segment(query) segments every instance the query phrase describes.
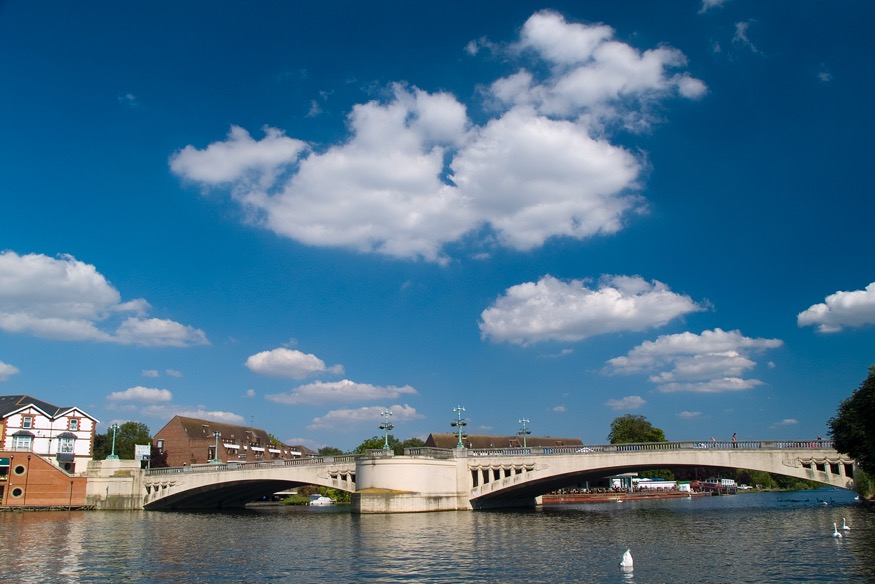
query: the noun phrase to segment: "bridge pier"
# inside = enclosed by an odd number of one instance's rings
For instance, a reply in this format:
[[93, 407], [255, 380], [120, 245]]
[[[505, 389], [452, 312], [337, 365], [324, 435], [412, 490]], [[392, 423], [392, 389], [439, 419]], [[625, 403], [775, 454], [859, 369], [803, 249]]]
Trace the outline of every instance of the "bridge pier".
[[457, 458], [451, 455], [439, 458], [420, 456], [393, 457], [391, 452], [382, 455], [379, 451], [372, 451], [369, 455], [356, 459], [356, 492], [352, 494], [353, 512], [362, 514], [377, 513], [395, 513], [464, 510], [472, 509], [468, 499], [466, 460]]

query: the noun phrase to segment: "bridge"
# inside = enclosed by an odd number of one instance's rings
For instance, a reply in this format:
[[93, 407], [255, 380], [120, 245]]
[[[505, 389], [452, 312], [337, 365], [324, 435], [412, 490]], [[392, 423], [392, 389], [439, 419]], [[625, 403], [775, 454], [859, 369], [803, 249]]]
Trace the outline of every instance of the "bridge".
[[[488, 449], [445, 449], [423, 448], [406, 449], [404, 456], [395, 456], [392, 451], [376, 450], [364, 454], [244, 463], [209, 464], [131, 472], [130, 501], [125, 508], [166, 509], [203, 509], [236, 508], [291, 487], [311, 484], [352, 492], [354, 513], [386, 513], [535, 506], [538, 496], [565, 487], [617, 474], [656, 468], [685, 466], [747, 469], [779, 474], [842, 488], [853, 487], [854, 460], [835, 450], [831, 441], [750, 441], [730, 442], [690, 441], [565, 447]], [[111, 488], [118, 495], [124, 488], [118, 465], [133, 461], [96, 461], [89, 468], [89, 504], [109, 509]]]

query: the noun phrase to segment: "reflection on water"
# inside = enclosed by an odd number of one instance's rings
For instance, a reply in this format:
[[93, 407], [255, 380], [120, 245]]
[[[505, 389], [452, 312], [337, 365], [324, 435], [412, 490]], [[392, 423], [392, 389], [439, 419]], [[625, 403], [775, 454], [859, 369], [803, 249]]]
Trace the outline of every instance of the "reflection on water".
[[[6, 570], [4, 582], [317, 582], [462, 582], [844, 582], [875, 581], [875, 563], [870, 560], [875, 544], [875, 515], [853, 504], [853, 494], [841, 491], [809, 491], [650, 501], [549, 506], [538, 510], [355, 516], [342, 507], [315, 510], [304, 507], [262, 507], [236, 512], [76, 512], [0, 513], [0, 556], [6, 568], [14, 563], [20, 567], [12, 579]], [[832, 538], [834, 521], [840, 525], [843, 517], [852, 528], [844, 538]], [[631, 548], [635, 563], [631, 572], [618, 567], [626, 548]]]

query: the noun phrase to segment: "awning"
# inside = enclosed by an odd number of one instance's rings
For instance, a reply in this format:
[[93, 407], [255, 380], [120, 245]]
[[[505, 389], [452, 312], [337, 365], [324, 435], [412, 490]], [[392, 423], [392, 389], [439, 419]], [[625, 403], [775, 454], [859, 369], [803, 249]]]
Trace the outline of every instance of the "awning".
[[262, 447], [253, 446], [250, 448], [254, 451], [264, 452], [264, 448]]
[[240, 447], [239, 445], [230, 443], [223, 443], [224, 447], [228, 449], [239, 449]]
[[59, 453], [55, 456], [57, 460], [63, 462], [71, 462], [75, 460], [75, 456], [74, 453]]
[[270, 448], [267, 450], [272, 453], [281, 453], [281, 451], [280, 449]]

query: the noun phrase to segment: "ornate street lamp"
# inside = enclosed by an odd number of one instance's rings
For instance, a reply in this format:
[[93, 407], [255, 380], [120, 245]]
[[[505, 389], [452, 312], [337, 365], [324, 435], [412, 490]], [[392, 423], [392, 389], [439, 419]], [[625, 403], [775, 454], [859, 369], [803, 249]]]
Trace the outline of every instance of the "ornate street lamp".
[[530, 420], [524, 418], [519, 420], [520, 425], [521, 423], [521, 428], [518, 432], [518, 435], [521, 435], [523, 440], [523, 448], [527, 447], [526, 439], [527, 435], [531, 434], [531, 430], [527, 426], [530, 422]]
[[389, 417], [393, 414], [390, 410], [387, 409], [382, 412], [383, 422], [379, 427], [380, 429], [384, 431], [384, 441], [383, 450], [388, 450], [390, 449], [388, 441], [388, 437], [389, 431], [393, 429], [394, 425], [389, 421]]
[[218, 452], [219, 438], [221, 437], [221, 433], [219, 431], [215, 431], [214, 434], [215, 439], [215, 443], [214, 458], [209, 460], [210, 463], [218, 464], [222, 462], [219, 457]]
[[458, 440], [456, 448], [465, 448], [461, 438], [467, 435], [463, 432], [463, 428], [467, 425], [467, 420], [462, 419], [462, 414], [465, 410], [465, 408], [461, 406], [456, 406], [453, 410], [456, 414], [456, 419], [451, 421], [451, 426], [457, 429]]
[[119, 424], [113, 423], [110, 428], [113, 432], [113, 437], [112, 441], [111, 454], [106, 457], [107, 460], [118, 460], [119, 456], [115, 454], [116, 435], [119, 428]]

